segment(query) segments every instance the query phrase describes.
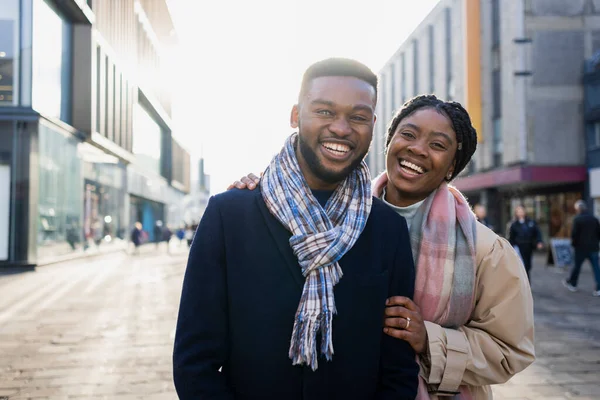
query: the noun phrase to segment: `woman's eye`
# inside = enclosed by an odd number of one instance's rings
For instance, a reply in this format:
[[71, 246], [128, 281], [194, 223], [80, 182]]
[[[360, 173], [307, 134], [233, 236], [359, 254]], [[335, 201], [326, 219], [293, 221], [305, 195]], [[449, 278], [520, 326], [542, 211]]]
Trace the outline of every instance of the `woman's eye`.
[[411, 139], [415, 137], [411, 132], [410, 132], [405, 131], [401, 132], [401, 135]]
[[432, 146], [436, 148], [441, 150], [445, 150], [446, 148], [443, 144], [439, 143], [433, 143]]

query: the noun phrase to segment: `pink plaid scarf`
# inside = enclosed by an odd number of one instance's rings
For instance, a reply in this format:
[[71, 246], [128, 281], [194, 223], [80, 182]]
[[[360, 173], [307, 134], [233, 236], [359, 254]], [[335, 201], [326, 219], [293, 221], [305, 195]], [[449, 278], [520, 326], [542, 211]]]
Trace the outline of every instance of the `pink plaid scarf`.
[[[448, 328], [456, 328], [465, 324], [469, 319], [474, 307], [475, 293], [475, 234], [476, 220], [467, 201], [458, 190], [444, 183], [423, 202], [412, 222], [410, 230], [411, 245], [416, 269], [415, 291], [414, 300], [421, 310], [423, 319]], [[388, 181], [387, 173], [383, 173], [373, 181], [373, 195], [380, 198]], [[430, 399], [425, 382], [421, 379], [417, 400]], [[461, 393], [454, 398], [468, 400], [472, 398], [467, 386], [460, 386]]]

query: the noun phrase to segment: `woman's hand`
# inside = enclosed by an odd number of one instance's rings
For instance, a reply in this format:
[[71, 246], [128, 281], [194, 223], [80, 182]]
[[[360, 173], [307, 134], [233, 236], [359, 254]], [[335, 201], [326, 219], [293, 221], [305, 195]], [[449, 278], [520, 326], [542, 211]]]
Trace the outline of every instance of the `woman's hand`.
[[[238, 181], [233, 182], [227, 189], [228, 190], [235, 188], [240, 189], [245, 189], [254, 190], [257, 186], [260, 180], [255, 174], [251, 173], [243, 177]], [[262, 172], [261, 175], [262, 177]]]
[[417, 354], [423, 354], [427, 349], [427, 332], [421, 314], [419, 307], [409, 298], [401, 296], [390, 297], [386, 302], [384, 325], [384, 332], [390, 336], [407, 341]]

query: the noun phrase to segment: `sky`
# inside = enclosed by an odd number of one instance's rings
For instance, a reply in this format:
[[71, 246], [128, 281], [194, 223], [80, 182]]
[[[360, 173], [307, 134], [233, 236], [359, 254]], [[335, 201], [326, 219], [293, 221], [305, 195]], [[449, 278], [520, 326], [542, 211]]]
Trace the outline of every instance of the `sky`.
[[192, 179], [197, 179], [197, 158], [204, 157], [206, 171], [211, 177], [211, 194], [222, 192], [233, 181], [250, 172], [260, 173], [280, 149], [286, 137], [293, 132], [289, 125], [290, 110], [296, 101], [303, 71], [313, 62], [330, 57], [348, 57], [362, 62], [377, 72], [440, 0], [243, 0], [218, 1], [192, 0], [168, 0], [179, 39], [179, 46], [171, 58], [174, 83], [173, 134], [192, 154]]

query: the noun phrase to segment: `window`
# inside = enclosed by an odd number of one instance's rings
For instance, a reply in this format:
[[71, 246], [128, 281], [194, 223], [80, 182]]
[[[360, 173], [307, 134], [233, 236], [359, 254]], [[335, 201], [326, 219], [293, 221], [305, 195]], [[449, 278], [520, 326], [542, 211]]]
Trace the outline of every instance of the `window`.
[[110, 86], [109, 77], [108, 71], [110, 70], [110, 62], [107, 55], [104, 59], [104, 73], [105, 73], [103, 77], [104, 81], [104, 131], [103, 133], [105, 137], [110, 138], [111, 135], [109, 121], [109, 90]]
[[32, 86], [32, 98], [33, 108], [47, 116], [58, 118], [66, 122], [70, 122], [71, 95], [71, 25], [54, 9], [44, 0], [34, 0], [33, 7]]
[[102, 98], [101, 94], [102, 90], [102, 52], [100, 46], [97, 46], [96, 51], [96, 129], [95, 129], [97, 133], [104, 134], [104, 132], [101, 132], [101, 126], [102, 104]]
[[160, 126], [148, 112], [148, 111], [137, 103], [134, 110], [133, 121], [133, 151], [140, 165], [151, 171], [160, 175], [162, 139], [162, 130]]
[[2, 0], [0, 8], [0, 106], [5, 106], [18, 105], [18, 87], [16, 86], [19, 80], [19, 58], [20, 60], [19, 49], [20, 13], [20, 0]]
[[600, 122], [594, 122], [592, 126], [592, 134], [590, 138], [589, 148], [599, 148], [600, 146]]
[[500, 0], [491, 0], [491, 10], [492, 16], [491, 14], [492, 25], [491, 23], [492, 31], [492, 47], [494, 48], [499, 47], [500, 43]]
[[402, 53], [401, 56], [401, 78], [400, 76], [401, 82], [400, 86], [401, 90], [401, 103], [404, 104], [404, 103], [407, 99], [406, 84], [406, 70], [405, 53]]
[[503, 161], [502, 157], [503, 149], [503, 143], [501, 122], [501, 118], [497, 118], [493, 120], [493, 163], [494, 167], [500, 167]]
[[501, 100], [502, 102], [501, 93], [501, 70], [497, 69], [492, 72], [492, 118], [498, 118], [502, 116], [502, 107]]
[[446, 67], [446, 100], [452, 100], [454, 96], [453, 80], [452, 75], [452, 30], [451, 9], [446, 7], [445, 12], [445, 28], [446, 32], [445, 39], [445, 45]]
[[392, 63], [391, 68], [390, 74], [391, 84], [391, 112], [393, 113], [396, 109], [395, 101], [396, 99], [396, 67], [394, 63]]
[[435, 70], [434, 57], [435, 59], [434, 53], [435, 49], [434, 48], [434, 29], [433, 25], [429, 25], [428, 29], [429, 51], [429, 92], [434, 94], [435, 90]]
[[413, 51], [413, 95], [417, 96], [420, 92], [419, 91], [419, 87], [418, 60], [419, 56], [418, 47], [418, 43], [417, 39], [414, 39], [412, 43]]

